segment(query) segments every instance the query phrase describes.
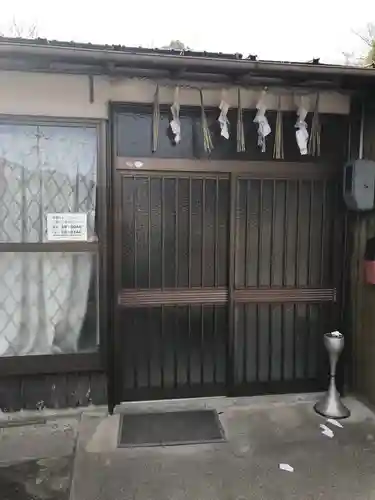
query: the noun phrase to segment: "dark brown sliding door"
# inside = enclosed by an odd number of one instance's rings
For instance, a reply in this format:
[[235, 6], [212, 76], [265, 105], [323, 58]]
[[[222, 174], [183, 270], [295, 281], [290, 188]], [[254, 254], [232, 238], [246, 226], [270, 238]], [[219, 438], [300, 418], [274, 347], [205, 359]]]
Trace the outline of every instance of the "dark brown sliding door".
[[[335, 314], [341, 263], [334, 255], [343, 232], [337, 217], [337, 187], [335, 182], [314, 173], [300, 180], [295, 173], [288, 178], [269, 179], [256, 174], [230, 173], [230, 163], [227, 173], [173, 172], [169, 163], [165, 171], [116, 171], [115, 215], [115, 370], [118, 401], [127, 400], [231, 394], [246, 394], [314, 390], [320, 389], [324, 381], [324, 354], [322, 350], [322, 335], [328, 328], [336, 327]], [[275, 163], [264, 163], [265, 174], [268, 167], [276, 171]]]
[[142, 174], [136, 175], [118, 175], [118, 198], [121, 208], [116, 229], [117, 268], [119, 273], [117, 280], [117, 329], [118, 347], [121, 358], [121, 399], [193, 396], [207, 394], [225, 394], [226, 386], [227, 336], [229, 200], [229, 181], [227, 175], [171, 174]]
[[333, 323], [333, 310], [337, 292], [336, 287], [335, 265], [333, 259], [337, 232], [335, 199], [336, 183], [325, 180], [267, 180], [239, 177], [235, 181], [235, 192], [233, 226], [233, 315], [232, 362], [233, 370], [232, 389], [239, 394], [292, 391], [319, 389], [324, 382], [324, 353], [322, 349], [322, 335]]

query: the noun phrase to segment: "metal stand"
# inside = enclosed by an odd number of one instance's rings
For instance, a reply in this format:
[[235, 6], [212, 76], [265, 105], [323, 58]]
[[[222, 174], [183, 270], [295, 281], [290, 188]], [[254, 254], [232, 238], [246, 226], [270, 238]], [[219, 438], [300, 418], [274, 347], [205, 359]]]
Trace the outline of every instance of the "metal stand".
[[335, 380], [337, 363], [344, 346], [344, 336], [338, 332], [334, 332], [332, 333], [328, 333], [324, 335], [324, 344], [329, 356], [330, 366], [330, 381], [328, 390], [324, 397], [318, 402], [314, 406], [315, 411], [321, 415], [329, 418], [340, 419], [350, 417], [350, 411], [341, 401], [340, 396], [336, 388]]

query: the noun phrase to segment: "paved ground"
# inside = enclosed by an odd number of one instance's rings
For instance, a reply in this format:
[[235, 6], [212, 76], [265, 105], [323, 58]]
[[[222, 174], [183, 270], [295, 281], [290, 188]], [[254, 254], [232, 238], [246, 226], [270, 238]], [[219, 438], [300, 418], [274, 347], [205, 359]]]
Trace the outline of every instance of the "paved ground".
[[[344, 429], [334, 429], [335, 436], [331, 439], [322, 435], [318, 425], [325, 421], [314, 414], [310, 398], [281, 397], [232, 400], [213, 399], [169, 404], [130, 404], [122, 407], [120, 411], [131, 411], [163, 409], [167, 411], [172, 408], [216, 407], [227, 436], [227, 442], [218, 444], [128, 449], [116, 449], [119, 416], [108, 417], [93, 413], [83, 415], [80, 426], [71, 500], [245, 500], [321, 499], [338, 500], [375, 499], [375, 422], [373, 414], [356, 401], [348, 400], [354, 416], [343, 422]], [[279, 463], [287, 463], [294, 467], [294, 472], [279, 471]]]
[[21, 413], [13, 415], [3, 415], [0, 419], [0, 496], [1, 500], [69, 500], [71, 480], [78, 427], [80, 416], [66, 416], [62, 412], [60, 417], [44, 415], [26, 414]]
[[[37, 423], [28, 421], [28, 425], [0, 428], [0, 500], [99, 500], [281, 500], [285, 499], [375, 500], [375, 417], [369, 410], [355, 400], [349, 399], [347, 403], [352, 411], [351, 419], [343, 421], [344, 429], [332, 428], [335, 434], [332, 439], [322, 435], [318, 425], [325, 421], [313, 413], [312, 404], [314, 396], [255, 397], [254, 398], [197, 400], [168, 403], [142, 403], [123, 405], [119, 411], [130, 412], [209, 407], [217, 409], [227, 437], [227, 442], [210, 445], [198, 445], [128, 449], [117, 449], [119, 415], [107, 416], [104, 409], [92, 409], [81, 414], [38, 415], [49, 419]], [[281, 462], [294, 466], [294, 472], [285, 472], [278, 469]]]

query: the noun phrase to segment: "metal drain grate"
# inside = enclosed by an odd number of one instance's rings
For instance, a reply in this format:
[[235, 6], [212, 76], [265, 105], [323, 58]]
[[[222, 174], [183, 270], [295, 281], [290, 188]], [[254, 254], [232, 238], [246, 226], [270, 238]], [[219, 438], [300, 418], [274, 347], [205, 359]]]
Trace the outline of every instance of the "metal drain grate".
[[121, 417], [118, 447], [159, 446], [193, 444], [219, 442], [226, 440], [216, 410], [195, 410], [193, 411], [181, 411], [157, 413], [146, 413], [122, 414]]

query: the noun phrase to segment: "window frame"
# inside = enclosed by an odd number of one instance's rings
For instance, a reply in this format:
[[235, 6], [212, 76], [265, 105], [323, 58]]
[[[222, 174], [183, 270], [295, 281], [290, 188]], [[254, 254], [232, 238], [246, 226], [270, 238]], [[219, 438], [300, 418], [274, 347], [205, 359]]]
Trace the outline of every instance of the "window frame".
[[96, 239], [91, 241], [63, 242], [37, 242], [33, 243], [11, 242], [0, 242], [0, 253], [12, 252], [17, 253], [31, 252], [36, 253], [47, 252], [90, 253], [96, 256], [96, 296], [97, 309], [96, 313], [99, 344], [96, 350], [91, 352], [14, 356], [0, 357], [0, 376], [48, 374], [83, 372], [104, 372], [103, 354], [105, 350], [102, 333], [107, 329], [107, 294], [106, 287], [100, 285], [107, 282], [107, 223], [107, 174], [106, 170], [107, 158], [107, 121], [103, 119], [92, 119], [4, 115], [0, 115], [0, 125], [17, 125], [73, 127], [88, 127], [96, 129], [97, 145], [97, 200], [96, 204], [98, 212], [96, 232]]

